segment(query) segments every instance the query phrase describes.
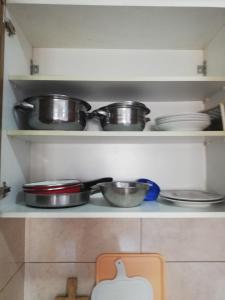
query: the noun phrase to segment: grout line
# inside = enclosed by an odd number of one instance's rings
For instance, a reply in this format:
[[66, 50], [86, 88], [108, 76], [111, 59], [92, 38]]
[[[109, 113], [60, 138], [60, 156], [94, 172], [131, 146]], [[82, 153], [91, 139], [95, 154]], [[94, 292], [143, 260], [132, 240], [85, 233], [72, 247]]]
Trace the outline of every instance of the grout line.
[[[55, 262], [50, 262], [46, 261], [42, 262], [38, 262], [32, 261], [34, 262], [27, 262], [23, 263], [26, 265], [33, 264], [96, 264], [96, 262], [83, 262], [85, 261], [77, 262], [63, 262], [59, 261]], [[220, 260], [212, 261], [206, 261], [208, 260], [203, 261], [199, 260], [191, 261], [183, 260], [185, 261], [180, 261], [166, 260], [166, 263], [225, 263], [225, 260], [221, 261]]]
[[0, 289], [0, 293], [8, 286], [11, 281], [15, 276], [24, 266], [24, 264], [25, 266], [24, 261], [13, 274], [6, 282], [4, 286]]
[[143, 221], [141, 217], [140, 222], [140, 253], [144, 252], [143, 251], [142, 247], [143, 237], [143, 232], [142, 234], [143, 230], [142, 231], [143, 227]]
[[167, 261], [165, 262], [170, 264], [171, 263], [225, 263], [225, 261], [203, 261], [199, 260], [201, 261]]
[[35, 261], [31, 261], [29, 262], [25, 262], [25, 264], [96, 264], [96, 260], [95, 262], [90, 262], [78, 261], [80, 262], [68, 261], [64, 262], [62, 261], [58, 261], [54, 262], [50, 261], [51, 262], [47, 261], [39, 262]]

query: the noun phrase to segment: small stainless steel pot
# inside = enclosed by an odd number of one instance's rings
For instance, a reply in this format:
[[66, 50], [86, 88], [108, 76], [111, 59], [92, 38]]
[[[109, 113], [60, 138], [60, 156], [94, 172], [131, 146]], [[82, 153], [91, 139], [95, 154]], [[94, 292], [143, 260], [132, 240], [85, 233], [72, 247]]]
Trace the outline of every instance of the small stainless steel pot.
[[[22, 111], [26, 113], [27, 122], [27, 126], [31, 129], [46, 130], [82, 130], [85, 128], [87, 119], [87, 113], [92, 107], [86, 102], [82, 100], [74, 98], [69, 97], [64, 95], [53, 94], [43, 96], [31, 97], [26, 99], [21, 103], [15, 105], [15, 109]], [[20, 113], [20, 117], [23, 118], [21, 114]]]
[[112, 181], [114, 182], [101, 183], [94, 187], [92, 188], [97, 192], [99, 188], [104, 197], [110, 204], [114, 206], [126, 208], [133, 207], [140, 205], [144, 200], [146, 193], [147, 192], [149, 187], [147, 184], [143, 183], [134, 182], [122, 181]]
[[134, 101], [125, 101], [123, 102], [110, 104], [110, 105], [102, 107], [92, 112], [91, 117], [97, 117], [100, 121], [103, 130], [110, 131], [142, 131], [145, 127], [146, 122], [151, 120], [145, 116], [150, 113], [150, 110], [142, 103]]

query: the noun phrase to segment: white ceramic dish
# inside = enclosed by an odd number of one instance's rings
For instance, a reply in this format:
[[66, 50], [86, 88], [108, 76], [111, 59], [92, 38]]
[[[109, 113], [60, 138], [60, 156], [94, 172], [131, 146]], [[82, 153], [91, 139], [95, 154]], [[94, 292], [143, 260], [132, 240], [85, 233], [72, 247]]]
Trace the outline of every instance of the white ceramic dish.
[[225, 201], [224, 199], [213, 201], [192, 201], [180, 200], [168, 198], [161, 197], [159, 201], [167, 202], [172, 203], [175, 205], [185, 207], [200, 208], [204, 208], [219, 204], [223, 203]]
[[185, 119], [200, 120], [208, 120], [210, 118], [208, 114], [200, 113], [185, 113], [181, 114], [167, 115], [158, 117], [155, 119], [157, 123], [159, 123], [172, 120], [181, 120]]
[[164, 198], [168, 198], [173, 200], [186, 201], [198, 202], [215, 201], [222, 200], [224, 199], [224, 195], [222, 195], [211, 193], [205, 191], [195, 190], [170, 190], [166, 191], [161, 191], [160, 196]]
[[159, 124], [155, 126], [155, 129], [161, 131], [201, 131], [207, 128], [210, 124], [210, 122], [206, 121], [177, 121], [173, 122], [169, 122], [164, 124]]

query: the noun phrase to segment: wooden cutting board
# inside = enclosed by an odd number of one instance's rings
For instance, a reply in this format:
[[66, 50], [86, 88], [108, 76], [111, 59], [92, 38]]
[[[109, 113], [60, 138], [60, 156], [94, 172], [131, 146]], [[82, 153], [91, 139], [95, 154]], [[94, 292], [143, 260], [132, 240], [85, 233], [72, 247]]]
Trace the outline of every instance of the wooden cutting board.
[[68, 278], [67, 283], [67, 296], [58, 296], [54, 299], [57, 300], [89, 300], [89, 297], [85, 296], [76, 296], [77, 292], [77, 278]]
[[112, 280], [116, 275], [116, 271], [115, 262], [120, 259], [123, 261], [128, 277], [139, 276], [146, 278], [150, 283], [152, 285], [153, 291], [154, 300], [165, 300], [165, 264], [164, 259], [161, 255], [157, 254], [143, 254], [121, 253], [114, 253], [110, 254], [103, 254], [98, 257], [96, 263], [96, 284], [104, 280]]

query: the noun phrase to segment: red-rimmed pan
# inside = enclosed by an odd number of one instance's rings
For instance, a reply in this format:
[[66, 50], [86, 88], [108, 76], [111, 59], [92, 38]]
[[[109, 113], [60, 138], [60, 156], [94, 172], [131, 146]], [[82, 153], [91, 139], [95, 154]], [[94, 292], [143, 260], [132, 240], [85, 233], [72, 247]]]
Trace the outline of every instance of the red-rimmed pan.
[[91, 192], [91, 187], [99, 183], [106, 182], [110, 182], [114, 179], [110, 177], [105, 177], [107, 178], [102, 178], [95, 180], [81, 183], [80, 192], [68, 192], [68, 188], [64, 189], [55, 191], [54, 190], [48, 191], [40, 191], [35, 193], [31, 192], [25, 188], [24, 191], [25, 197], [25, 201], [26, 205], [34, 207], [45, 208], [60, 208], [76, 206], [81, 205], [88, 203], [90, 198]]
[[83, 182], [82, 182], [78, 180], [67, 180], [47, 181], [37, 182], [25, 184], [23, 185], [24, 192], [31, 193], [36, 193], [40, 194], [43, 193], [48, 194], [52, 194], [56, 192], [57, 190], [57, 193], [72, 192], [77, 193], [75, 192], [80, 192], [87, 189], [96, 184], [102, 182], [103, 179], [105, 183], [106, 182], [112, 178], [108, 178], [103, 178], [91, 181]]

